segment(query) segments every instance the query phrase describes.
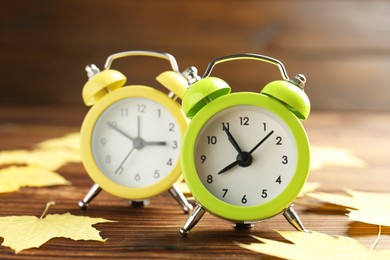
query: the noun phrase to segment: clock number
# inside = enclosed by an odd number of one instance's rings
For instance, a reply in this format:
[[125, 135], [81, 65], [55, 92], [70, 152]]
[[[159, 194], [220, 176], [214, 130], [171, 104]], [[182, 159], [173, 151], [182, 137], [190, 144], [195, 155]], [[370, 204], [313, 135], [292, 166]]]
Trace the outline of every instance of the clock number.
[[170, 158], [167, 162], [166, 164], [170, 166], [172, 166], [172, 158]]
[[288, 158], [285, 154], [282, 158], [282, 163], [284, 164], [288, 164]]
[[207, 136], [207, 142], [210, 146], [210, 144], [215, 145], [217, 142], [217, 137], [215, 136]]
[[169, 130], [170, 132], [174, 132], [175, 124], [173, 123], [169, 123]]
[[117, 127], [117, 122], [115, 121], [109, 121], [108, 123], [109, 127], [113, 128]]
[[137, 173], [134, 178], [136, 182], [137, 181], [140, 181], [141, 179], [141, 177], [139, 173]]
[[201, 162], [203, 165], [204, 161], [205, 163], [206, 157], [205, 155], [201, 155], [200, 160], [201, 158]]
[[107, 164], [110, 164], [111, 162], [111, 156], [109, 155], [107, 155], [106, 160], [105, 160]]
[[162, 117], [161, 116], [161, 109], [157, 109], [158, 118]]
[[265, 123], [263, 123], [263, 130], [266, 131], [267, 131], [267, 124]]
[[222, 128], [223, 132], [225, 128], [226, 129], [229, 130], [230, 129], [229, 126], [230, 128], [230, 123], [228, 122], [224, 123], [226, 122], [222, 122]]
[[281, 176], [282, 175], [279, 175], [275, 182], [276, 182], [280, 184], [282, 183]]
[[228, 189], [222, 189], [223, 193], [223, 197], [222, 195], [223, 199], [226, 195], [228, 191]]
[[278, 136], [276, 138], [277, 143], [276, 141], [276, 145], [282, 145], [282, 137]]
[[146, 105], [144, 104], [137, 104], [137, 112], [141, 113], [145, 113], [146, 111]]
[[267, 191], [267, 189], [263, 189], [262, 192], [261, 196], [262, 198], [266, 198], [268, 196]]
[[249, 124], [249, 117], [239, 117], [240, 121], [240, 125], [243, 125], [248, 126]]
[[245, 194], [241, 200], [242, 204], [246, 204], [247, 203], [247, 199]]
[[155, 170], [154, 174], [154, 178], [156, 178], [156, 179], [160, 177], [160, 175], [159, 170]]
[[102, 138], [101, 141], [100, 141], [103, 146], [106, 145], [107, 141], [107, 139], [106, 138]]
[[171, 142], [174, 143], [172, 145], [172, 149], [177, 149], [178, 147], [178, 142], [175, 140]]
[[121, 117], [127, 117], [128, 115], [128, 108], [120, 108]]
[[213, 184], [213, 176], [212, 175], [208, 175], [207, 178], [207, 183], [211, 184], [212, 182]]

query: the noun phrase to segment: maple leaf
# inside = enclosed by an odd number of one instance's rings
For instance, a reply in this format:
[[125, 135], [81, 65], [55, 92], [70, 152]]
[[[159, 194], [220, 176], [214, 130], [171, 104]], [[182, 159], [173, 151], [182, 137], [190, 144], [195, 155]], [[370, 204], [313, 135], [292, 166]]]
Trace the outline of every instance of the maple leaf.
[[33, 216], [14, 216], [0, 217], [0, 236], [4, 238], [2, 246], [10, 247], [17, 253], [30, 248], [38, 248], [51, 239], [57, 237], [68, 238], [74, 240], [94, 240], [103, 242], [107, 239], [103, 239], [99, 234], [99, 231], [91, 226], [98, 223], [113, 222], [113, 221], [101, 218], [93, 218], [82, 216], [74, 216], [69, 213], [61, 214], [52, 214], [45, 217], [44, 216], [49, 206], [54, 205], [54, 202], [49, 202], [40, 218]]
[[343, 195], [324, 193], [314, 193], [306, 194], [309, 196], [325, 202], [341, 206], [346, 207], [349, 212], [348, 215], [351, 220], [362, 222], [375, 225], [379, 225], [390, 226], [390, 220], [388, 216], [390, 212], [390, 207], [388, 202], [390, 201], [390, 193], [380, 193], [362, 192], [351, 190], [347, 190], [348, 195]]
[[318, 170], [323, 168], [326, 166], [349, 167], [365, 167], [365, 162], [353, 155], [351, 151], [347, 149], [340, 148], [328, 146], [317, 146], [313, 145], [311, 148], [311, 155], [310, 170]]
[[54, 138], [43, 141], [36, 146], [40, 149], [66, 149], [76, 151], [80, 151], [80, 136], [79, 132], [72, 132], [74, 133], [69, 133], [64, 136], [56, 138]]
[[341, 236], [337, 236], [333, 237], [322, 233], [313, 231], [309, 233], [297, 231], [277, 231], [281, 236], [293, 243], [293, 244], [252, 236], [256, 239], [263, 243], [253, 243], [249, 244], [235, 243], [244, 248], [260, 253], [287, 259], [297, 260], [328, 259], [336, 260], [355, 259], [373, 260], [390, 259], [390, 250], [373, 250], [365, 247], [352, 238]]
[[0, 193], [4, 193], [8, 192], [17, 191], [21, 187], [39, 187], [43, 186], [66, 185], [70, 185], [70, 182], [69, 182], [57, 173], [50, 170], [35, 167], [31, 166], [24, 166], [22, 167], [12, 166], [0, 170]]
[[16, 150], [4, 151], [0, 152], [0, 165], [19, 164], [23, 164], [30, 165], [53, 170], [57, 169], [64, 165], [68, 163], [74, 162], [76, 163], [81, 162], [81, 157], [79, 152], [73, 151], [66, 149], [40, 149], [31, 151], [25, 150]]

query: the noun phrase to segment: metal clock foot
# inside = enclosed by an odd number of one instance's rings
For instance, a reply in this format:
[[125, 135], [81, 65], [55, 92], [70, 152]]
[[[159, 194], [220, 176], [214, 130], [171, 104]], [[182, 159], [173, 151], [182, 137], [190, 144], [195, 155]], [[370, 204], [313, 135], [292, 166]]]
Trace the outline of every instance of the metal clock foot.
[[299, 231], [307, 232], [309, 231], [305, 228], [296, 212], [293, 210], [292, 205], [291, 205], [283, 211], [283, 215], [286, 219], [293, 227]]
[[181, 191], [176, 183], [175, 183], [169, 191], [169, 192], [176, 201], [182, 206], [184, 213], [188, 214], [193, 208], [193, 207], [187, 200], [184, 195]]
[[197, 204], [195, 208], [192, 212], [191, 214], [184, 225], [183, 228], [180, 229], [180, 234], [183, 236], [187, 236], [189, 232], [199, 221], [204, 214], [205, 213], [205, 209], [199, 204]]
[[254, 227], [254, 224], [252, 223], [235, 223], [235, 229], [240, 230], [245, 230], [250, 229]]
[[102, 190], [98, 184], [94, 184], [90, 189], [84, 198], [80, 201], [79, 201], [78, 205], [81, 209], [85, 210], [88, 206], [89, 204], [100, 192]]
[[148, 206], [150, 204], [150, 200], [148, 199], [144, 199], [146, 200], [133, 200], [129, 201], [129, 204], [133, 207], [141, 207]]

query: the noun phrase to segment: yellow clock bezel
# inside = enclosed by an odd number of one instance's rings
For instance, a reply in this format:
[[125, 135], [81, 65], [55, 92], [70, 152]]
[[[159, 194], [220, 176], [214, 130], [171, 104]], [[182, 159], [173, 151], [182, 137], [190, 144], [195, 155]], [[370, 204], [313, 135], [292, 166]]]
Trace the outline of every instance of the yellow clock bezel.
[[85, 118], [82, 125], [80, 135], [82, 162], [87, 172], [94, 182], [100, 186], [104, 190], [116, 196], [133, 200], [139, 200], [152, 197], [161, 193], [171, 188], [173, 184], [179, 180], [181, 176], [180, 158], [178, 159], [171, 172], [158, 182], [148, 186], [140, 188], [132, 188], [123, 186], [112, 181], [100, 170], [95, 161], [92, 149], [92, 134], [96, 123], [101, 114], [109, 107], [115, 103], [126, 98], [146, 98], [157, 102], [163, 106], [171, 113], [179, 127], [181, 139], [187, 125], [187, 121], [179, 104], [162, 92], [151, 87], [140, 85], [130, 85], [111, 92], [104, 97], [90, 109]]
[[[238, 222], [246, 222], [255, 221], [268, 218], [280, 213], [289, 206], [298, 195], [304, 184], [308, 175], [310, 160], [309, 143], [306, 133], [297, 117], [284, 105], [271, 97], [262, 94], [243, 92], [240, 93], [228, 94], [218, 98], [206, 105], [197, 113], [188, 126], [185, 133], [181, 150], [182, 166], [184, 178], [195, 199], [207, 210], [214, 214], [226, 219]], [[292, 179], [286, 188], [278, 196], [266, 203], [255, 206], [238, 206], [230, 204], [220, 200], [210, 193], [201, 181], [196, 171], [194, 154], [196, 142], [199, 134], [206, 122], [219, 112], [225, 109], [237, 105], [252, 105], [267, 109], [275, 114], [284, 121], [291, 131], [297, 146], [297, 165], [296, 170]]]

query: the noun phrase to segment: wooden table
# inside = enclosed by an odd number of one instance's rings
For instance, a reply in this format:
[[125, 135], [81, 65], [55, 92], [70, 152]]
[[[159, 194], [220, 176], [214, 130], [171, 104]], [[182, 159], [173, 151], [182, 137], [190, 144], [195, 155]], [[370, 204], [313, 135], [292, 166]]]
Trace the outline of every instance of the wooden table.
[[[79, 209], [77, 203], [85, 194], [89, 188], [93, 184], [81, 164], [70, 164], [58, 169], [59, 173], [73, 184], [69, 186], [39, 188], [23, 188], [19, 191], [0, 195], [0, 216], [17, 215], [40, 215], [46, 203], [52, 199], [57, 204], [48, 213], [62, 213], [69, 212], [75, 215], [106, 218], [117, 222], [94, 225], [101, 231], [102, 238], [109, 238], [105, 243], [90, 241], [76, 241], [60, 238], [53, 239], [38, 249], [28, 249], [16, 255], [10, 248], [0, 247], [0, 258], [56, 259], [113, 258], [198, 259], [273, 259], [241, 248], [232, 242], [236, 241], [244, 243], [255, 242], [249, 235], [254, 235], [272, 239], [283, 240], [274, 230], [292, 230], [291, 226], [280, 215], [256, 224], [254, 228], [244, 231], [235, 230], [231, 223], [206, 213], [187, 238], [180, 237], [179, 230], [187, 218], [169, 195], [166, 193], [151, 199], [151, 204], [143, 208], [129, 207], [127, 201], [102, 192], [85, 211]], [[313, 112], [308, 121], [304, 122], [312, 145], [331, 146], [348, 149], [356, 156], [366, 162], [366, 166], [362, 168], [325, 167], [310, 174], [309, 182], [320, 182], [319, 191], [341, 193], [347, 188], [361, 191], [390, 192], [390, 154], [388, 150], [390, 146], [390, 113], [359, 113]], [[0, 150], [33, 149], [35, 144], [47, 139], [61, 136], [67, 133], [77, 131], [87, 110], [70, 108], [0, 107]], [[298, 203], [295, 209], [308, 229], [326, 233], [330, 235], [343, 235], [352, 237], [369, 248], [376, 238], [378, 228], [374, 226], [351, 221], [340, 212], [313, 210]], [[390, 228], [382, 228], [382, 236], [376, 248], [390, 248]]]

